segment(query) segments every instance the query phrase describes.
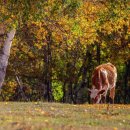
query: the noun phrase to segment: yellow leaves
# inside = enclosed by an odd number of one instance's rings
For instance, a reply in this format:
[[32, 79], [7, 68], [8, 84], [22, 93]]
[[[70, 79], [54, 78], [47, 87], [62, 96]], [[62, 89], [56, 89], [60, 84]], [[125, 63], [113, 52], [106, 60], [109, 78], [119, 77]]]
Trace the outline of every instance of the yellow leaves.
[[3, 5], [0, 5], [0, 11], [1, 17], [0, 15], [0, 20], [3, 20], [1, 21], [0, 22], [3, 22], [6, 26], [7, 24], [7, 28], [6, 29], [10, 28], [14, 27], [12, 28], [16, 28], [16, 24], [15, 23], [16, 19], [17, 19], [15, 15], [14, 15], [9, 12], [8, 11], [7, 7]]
[[7, 20], [3, 22], [8, 25], [9, 25], [13, 22], [12, 18], [7, 18], [9, 19], [5, 19]]
[[9, 102], [5, 102], [6, 106], [8, 103]]
[[31, 58], [34, 58], [35, 57], [32, 51], [31, 52], [29, 46], [23, 45], [25, 46], [22, 46], [21, 50]]
[[48, 0], [48, 5], [49, 5], [53, 6], [51, 5], [55, 3], [53, 2], [57, 2], [54, 0]]
[[53, 107], [51, 107], [51, 110], [55, 110], [55, 108]]
[[1, 10], [0, 9], [1, 13], [5, 13], [6, 12], [5, 9], [6, 11], [5, 6], [0, 6]]
[[46, 120], [43, 121], [46, 123], [48, 123], [50, 121], [46, 119]]
[[30, 51], [31, 52], [28, 52], [29, 57], [31, 58], [35, 58], [34, 54]]
[[40, 44], [41, 43], [36, 43], [33, 45], [39, 49], [42, 49], [43, 45], [42, 43]]
[[52, 37], [56, 40], [54, 41], [59, 42], [63, 41], [63, 35], [57, 32], [52, 32]]
[[21, 50], [26, 53], [30, 50], [29, 49], [28, 47], [24, 45], [21, 49]]
[[17, 85], [18, 84], [14, 81], [10, 81], [6, 83], [6, 85], [12, 87], [16, 87]]
[[34, 102], [35, 105], [38, 105], [38, 102]]
[[35, 32], [37, 33], [35, 34], [38, 40], [42, 40], [45, 39], [46, 35], [47, 35], [47, 31], [43, 28], [41, 28]]
[[69, 19], [68, 15], [64, 16], [64, 17], [59, 19], [58, 23], [62, 25], [66, 24], [67, 23]]
[[84, 13], [86, 14], [91, 13], [94, 8], [93, 4], [91, 3], [93, 2], [85, 2], [83, 8], [81, 9], [84, 9]]
[[[44, 27], [46, 26], [44, 22], [42, 21], [31, 21], [28, 23], [28, 27], [31, 29], [29, 30], [31, 34], [32, 33], [37, 39], [39, 43], [40, 42], [46, 38], [47, 32], [46, 28]], [[38, 47], [39, 49], [39, 46]]]
[[[15, 57], [17, 54], [17, 52], [20, 50], [15, 46], [13, 46], [11, 51], [11, 55]], [[14, 42], [13, 42], [13, 43], [17, 44]]]
[[[8, 101], [11, 95], [14, 94], [15, 89], [17, 86], [18, 85], [16, 81], [15, 80], [15, 79], [10, 80], [12, 79], [9, 80], [11, 81], [6, 81], [3, 87], [4, 89], [2, 91], [5, 96], [5, 100]], [[7, 105], [8, 103], [9, 102], [4, 103]]]
[[118, 128], [116, 127], [114, 127], [113, 130], [118, 130]]
[[27, 23], [28, 25], [29, 26], [33, 26], [31, 25], [35, 26], [33, 25], [41, 27], [41, 22], [37, 21], [31, 21]]
[[129, 49], [130, 47], [130, 42], [128, 45]]
[[35, 108], [35, 113], [46, 116], [50, 115], [49, 114], [49, 113], [40, 108]]

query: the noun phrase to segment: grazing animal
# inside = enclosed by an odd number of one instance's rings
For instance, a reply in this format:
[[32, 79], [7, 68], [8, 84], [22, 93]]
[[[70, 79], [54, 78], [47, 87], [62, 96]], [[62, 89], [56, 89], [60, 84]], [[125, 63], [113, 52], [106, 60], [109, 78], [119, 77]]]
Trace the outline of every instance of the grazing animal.
[[110, 91], [109, 97], [112, 103], [114, 103], [115, 92], [115, 88], [117, 77], [117, 72], [116, 68], [113, 64], [109, 63], [105, 63], [107, 64], [102, 64], [96, 67], [92, 75], [92, 89], [88, 89], [89, 93], [90, 93], [90, 97], [92, 101], [92, 103], [106, 103], [106, 96], [109, 89]]

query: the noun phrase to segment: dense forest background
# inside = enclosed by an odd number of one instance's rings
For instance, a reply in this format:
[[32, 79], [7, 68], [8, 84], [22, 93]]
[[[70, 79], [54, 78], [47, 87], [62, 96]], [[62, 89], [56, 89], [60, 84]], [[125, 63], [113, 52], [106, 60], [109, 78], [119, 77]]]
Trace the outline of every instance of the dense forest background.
[[0, 46], [3, 46], [6, 35], [1, 34], [2, 31], [7, 32], [12, 28], [16, 28], [16, 34], [13, 40], [9, 62], [4, 83], [2, 87], [2, 93], [0, 97], [0, 101], [42, 101], [70, 103], [90, 103], [90, 98], [86, 89], [91, 88], [91, 77], [93, 69], [98, 65], [103, 63], [110, 62], [116, 66], [118, 71], [118, 78], [116, 88], [116, 92], [115, 103], [130, 103], [130, 4], [129, 0], [37, 0], [0, 0]]

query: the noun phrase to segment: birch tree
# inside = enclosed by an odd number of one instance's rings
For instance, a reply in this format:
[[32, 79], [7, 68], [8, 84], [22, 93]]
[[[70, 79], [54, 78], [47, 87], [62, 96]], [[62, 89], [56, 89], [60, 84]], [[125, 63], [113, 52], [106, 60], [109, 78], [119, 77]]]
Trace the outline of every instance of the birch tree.
[[6, 69], [8, 64], [8, 60], [10, 55], [10, 51], [12, 43], [13, 38], [14, 38], [16, 30], [14, 29], [13, 29], [6, 34], [4, 33], [4, 29], [2, 32], [1, 30], [1, 37], [4, 37], [6, 35], [6, 37], [4, 41], [4, 43], [1, 50], [0, 55], [0, 90], [1, 90], [3, 82], [4, 82], [4, 80], [6, 73]]

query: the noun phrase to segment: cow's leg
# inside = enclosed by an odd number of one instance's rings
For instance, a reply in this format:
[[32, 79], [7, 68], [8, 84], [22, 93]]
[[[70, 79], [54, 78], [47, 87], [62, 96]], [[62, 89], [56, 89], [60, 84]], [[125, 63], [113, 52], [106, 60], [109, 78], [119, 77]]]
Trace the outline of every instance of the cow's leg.
[[105, 104], [106, 102], [106, 98], [109, 86], [107, 79], [106, 78], [106, 83], [104, 84], [104, 88], [101, 88], [105, 90], [104, 94], [101, 96], [101, 103]]
[[102, 103], [106, 103], [106, 97], [109, 86], [108, 75], [107, 71], [103, 69], [102, 71], [101, 69], [102, 82], [102, 89], [106, 90], [105, 91], [105, 92], [102, 96], [102, 100], [101, 98], [102, 102], [101, 100]]
[[110, 93], [109, 97], [110, 101], [109, 102], [113, 104], [114, 104], [115, 92], [115, 87], [114, 87], [110, 89]]
[[106, 103], [106, 96], [104, 95], [102, 95], [101, 103]]
[[104, 103], [106, 103], [106, 98], [108, 90], [107, 89], [109, 87], [106, 87], [105, 93], [102, 95], [102, 103], [106, 104]]

